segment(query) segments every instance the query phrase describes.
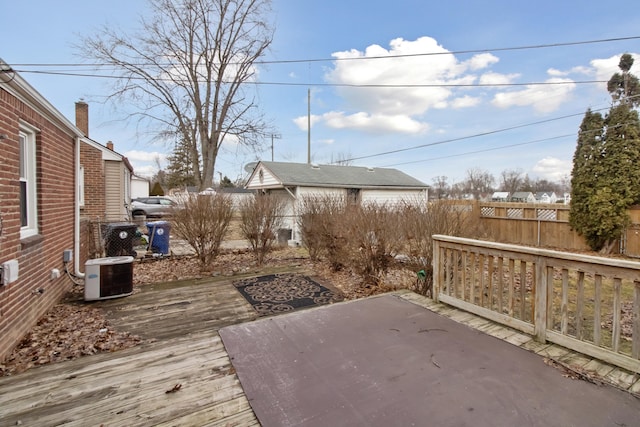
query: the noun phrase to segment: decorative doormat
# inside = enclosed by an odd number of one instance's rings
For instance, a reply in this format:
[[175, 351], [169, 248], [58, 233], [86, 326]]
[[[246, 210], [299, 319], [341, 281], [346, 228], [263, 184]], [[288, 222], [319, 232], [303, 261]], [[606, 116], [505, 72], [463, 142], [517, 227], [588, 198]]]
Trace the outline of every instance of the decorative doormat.
[[234, 281], [234, 285], [243, 296], [261, 316], [277, 314], [291, 311], [301, 308], [341, 301], [343, 296], [323, 286], [306, 276], [295, 274], [275, 274]]

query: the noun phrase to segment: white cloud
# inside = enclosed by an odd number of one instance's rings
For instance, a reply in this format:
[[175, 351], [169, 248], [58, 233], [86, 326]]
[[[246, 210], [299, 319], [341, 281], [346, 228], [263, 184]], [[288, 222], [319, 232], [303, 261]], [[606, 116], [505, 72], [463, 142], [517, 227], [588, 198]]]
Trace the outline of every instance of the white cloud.
[[509, 84], [513, 82], [517, 78], [521, 75], [516, 73], [510, 74], [504, 74], [492, 72], [488, 72], [481, 75], [480, 80], [480, 84], [489, 85], [493, 84], [500, 85]]
[[134, 164], [131, 165], [134, 167], [134, 173], [139, 176], [147, 178], [150, 178], [154, 176], [158, 171], [157, 167], [154, 165], [145, 165], [137, 166]]
[[122, 154], [128, 159], [132, 166], [135, 174], [144, 177], [150, 177], [156, 174], [158, 170], [158, 163], [161, 167], [165, 167], [167, 160], [167, 154], [165, 153], [154, 151], [130, 150]]
[[[620, 71], [618, 65], [619, 64], [621, 55], [615, 55], [608, 58], [600, 59], [595, 59], [590, 62], [593, 71], [592, 72], [597, 80], [608, 81], [613, 74]], [[634, 59], [634, 66], [631, 70], [634, 74], [638, 75], [638, 65], [640, 65], [640, 54], [631, 53]]]
[[553, 157], [545, 157], [537, 162], [532, 169], [532, 171], [542, 178], [546, 179], [553, 182], [560, 182], [565, 177], [570, 176], [572, 169], [572, 162], [567, 160], [563, 160]]
[[558, 109], [560, 105], [568, 100], [569, 96], [576, 86], [571, 79], [555, 78], [546, 79], [546, 83], [567, 83], [565, 84], [533, 85], [527, 85], [525, 89], [513, 91], [497, 93], [494, 97], [492, 103], [499, 108], [508, 108], [514, 106], [532, 106], [538, 113], [547, 113], [552, 112]]
[[[425, 132], [429, 129], [429, 125], [411, 118], [405, 115], [394, 115], [372, 114], [364, 112], [360, 112], [352, 114], [347, 114], [333, 111], [326, 113], [321, 116], [312, 116], [312, 128], [315, 123], [320, 122], [324, 123], [327, 127], [335, 129], [355, 129], [367, 132], [378, 133], [390, 133], [395, 132], [409, 134], [417, 134]], [[302, 131], [307, 129], [307, 120], [306, 115], [295, 119], [294, 121]]]
[[131, 150], [124, 153], [123, 155], [128, 158], [132, 162], [151, 162], [156, 163], [156, 159], [158, 159], [162, 165], [166, 160], [167, 153], [165, 153], [154, 151], [153, 152], [137, 150]]
[[472, 70], [478, 70], [483, 69], [495, 63], [499, 62], [499, 58], [489, 53], [483, 53], [474, 56], [468, 60], [463, 63], [467, 66]]
[[481, 103], [481, 99], [477, 97], [473, 97], [466, 95], [459, 98], [454, 99], [450, 104], [452, 108], [457, 109], [472, 107]]
[[293, 119], [294, 124], [296, 124], [300, 130], [307, 131], [308, 129], [308, 122], [310, 119], [312, 129], [316, 123], [318, 123], [323, 120], [322, 116], [316, 115], [310, 115], [309, 117], [307, 116], [300, 116], [298, 117]]
[[[482, 99], [468, 95], [459, 96], [458, 92], [469, 88], [454, 88], [455, 85], [469, 86], [475, 83], [479, 77], [476, 73], [498, 62], [499, 58], [489, 53], [477, 54], [462, 62], [431, 37], [421, 37], [413, 41], [397, 38], [390, 41], [388, 49], [376, 44], [368, 46], [364, 51], [353, 49], [333, 53], [334, 65], [325, 75], [326, 81], [338, 85], [336, 90], [344, 103], [344, 111], [332, 111], [312, 119], [312, 126], [320, 121], [333, 129], [344, 129], [348, 128], [371, 132], [401, 132], [409, 134], [418, 134], [427, 131], [430, 127], [421, 117], [430, 109], [462, 108], [478, 105]], [[300, 129], [307, 129], [306, 117], [300, 117], [294, 120]], [[503, 80], [513, 79], [516, 75], [504, 75]]]
[[549, 76], [559, 77], [563, 77], [568, 75], [570, 73], [566, 71], [562, 71], [554, 68], [550, 68], [547, 70], [547, 74], [551, 75]]

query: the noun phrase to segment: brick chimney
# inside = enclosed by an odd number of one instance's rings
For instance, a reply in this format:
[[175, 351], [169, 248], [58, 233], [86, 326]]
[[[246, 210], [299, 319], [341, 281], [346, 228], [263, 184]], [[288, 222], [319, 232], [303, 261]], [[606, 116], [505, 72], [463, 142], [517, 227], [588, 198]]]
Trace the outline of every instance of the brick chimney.
[[108, 141], [106, 144], [106, 146], [109, 150], [113, 151], [114, 149], [114, 145], [112, 141]]
[[76, 123], [76, 127], [82, 131], [86, 137], [89, 137], [88, 127], [89, 125], [88, 108], [89, 108], [87, 103], [83, 101], [79, 101], [75, 103]]

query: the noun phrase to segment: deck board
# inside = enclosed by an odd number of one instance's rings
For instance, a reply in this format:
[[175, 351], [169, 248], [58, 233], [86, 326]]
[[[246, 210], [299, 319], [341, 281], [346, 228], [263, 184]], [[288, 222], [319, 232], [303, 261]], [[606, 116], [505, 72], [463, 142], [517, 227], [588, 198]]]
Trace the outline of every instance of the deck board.
[[[235, 289], [230, 278], [177, 283], [173, 286], [162, 285], [145, 287], [140, 292], [125, 298], [89, 303], [104, 311], [112, 328], [141, 336], [143, 343], [137, 347], [112, 353], [104, 353], [36, 368], [15, 376], [0, 378], [0, 426], [29, 425], [43, 426], [64, 424], [71, 426], [107, 425], [111, 426], [202, 425], [259, 425], [247, 400], [217, 331], [220, 327], [256, 319], [257, 314]], [[182, 385], [178, 392], [165, 393], [178, 384]]]

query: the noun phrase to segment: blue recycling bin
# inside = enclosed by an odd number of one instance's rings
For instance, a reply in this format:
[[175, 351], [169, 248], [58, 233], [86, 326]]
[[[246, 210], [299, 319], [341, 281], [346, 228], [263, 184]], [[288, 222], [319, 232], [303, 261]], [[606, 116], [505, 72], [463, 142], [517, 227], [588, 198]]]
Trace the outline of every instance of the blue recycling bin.
[[154, 222], [150, 222], [146, 224], [149, 235], [149, 242], [148, 249], [155, 253], [166, 255], [169, 255], [170, 235], [171, 224], [166, 221], [156, 221]]

